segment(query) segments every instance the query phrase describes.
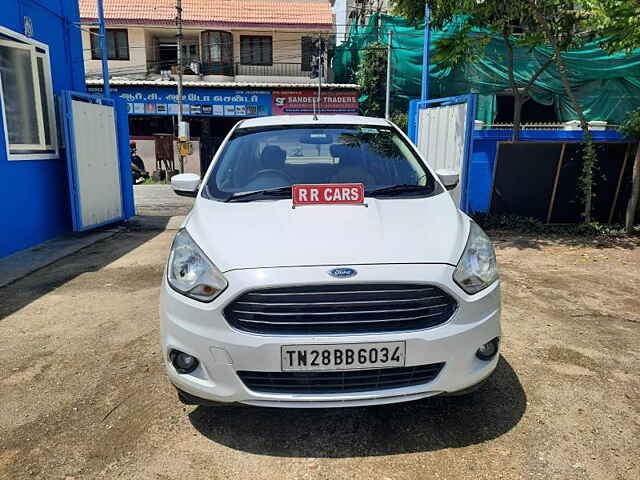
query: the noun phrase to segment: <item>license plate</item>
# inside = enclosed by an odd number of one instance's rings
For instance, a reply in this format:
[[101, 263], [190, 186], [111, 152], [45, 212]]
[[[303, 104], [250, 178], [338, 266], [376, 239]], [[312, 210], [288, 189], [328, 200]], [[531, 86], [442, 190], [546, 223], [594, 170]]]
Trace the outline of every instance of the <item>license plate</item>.
[[349, 370], [394, 367], [400, 367], [405, 365], [405, 342], [398, 342], [344, 344], [312, 345], [286, 345], [281, 347], [281, 359], [282, 371], [336, 370]]

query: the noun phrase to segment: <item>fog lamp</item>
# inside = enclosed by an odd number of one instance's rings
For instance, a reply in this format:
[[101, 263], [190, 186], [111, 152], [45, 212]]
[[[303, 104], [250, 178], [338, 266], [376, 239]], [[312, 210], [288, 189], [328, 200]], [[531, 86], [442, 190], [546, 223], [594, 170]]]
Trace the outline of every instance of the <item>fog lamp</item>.
[[177, 350], [172, 350], [169, 356], [172, 364], [178, 373], [185, 374], [191, 373], [198, 367], [199, 363], [198, 359], [190, 355]]
[[499, 342], [499, 338], [497, 337], [483, 345], [477, 350], [476, 355], [479, 359], [487, 361], [493, 358], [498, 352]]

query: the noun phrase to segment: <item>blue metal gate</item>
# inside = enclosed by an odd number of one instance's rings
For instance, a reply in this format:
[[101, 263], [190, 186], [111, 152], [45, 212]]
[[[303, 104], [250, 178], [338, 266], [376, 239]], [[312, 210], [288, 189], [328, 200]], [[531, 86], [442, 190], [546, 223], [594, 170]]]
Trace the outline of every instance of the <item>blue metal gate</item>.
[[83, 93], [64, 91], [62, 95], [63, 126], [66, 149], [66, 156], [73, 227], [73, 231], [84, 231], [127, 219], [135, 215], [128, 138], [128, 122], [126, 105], [120, 99], [108, 99]]
[[434, 169], [443, 168], [457, 170], [460, 176], [460, 183], [458, 189], [451, 193], [460, 209], [469, 214], [469, 201], [470, 169], [472, 150], [473, 134], [476, 112], [476, 94], [465, 95], [426, 100], [414, 100], [410, 102], [408, 124], [409, 136], [429, 163]]

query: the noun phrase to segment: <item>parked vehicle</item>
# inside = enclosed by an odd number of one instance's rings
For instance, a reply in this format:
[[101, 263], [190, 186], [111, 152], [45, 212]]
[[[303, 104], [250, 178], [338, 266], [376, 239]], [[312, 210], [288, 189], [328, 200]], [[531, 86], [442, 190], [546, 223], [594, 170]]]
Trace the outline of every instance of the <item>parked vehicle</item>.
[[458, 184], [457, 172], [431, 170], [405, 135], [387, 120], [352, 116], [281, 116], [242, 121], [230, 132], [217, 153], [202, 182], [197, 174], [176, 175], [171, 182], [177, 194], [197, 196], [193, 208], [175, 237], [161, 288], [161, 339], [168, 377], [178, 390], [179, 398], [186, 404], [238, 403], [275, 407], [341, 407], [409, 401], [435, 395], [464, 393], [486, 379], [497, 366], [500, 332], [500, 288], [493, 245], [481, 229], [455, 206], [448, 191]]

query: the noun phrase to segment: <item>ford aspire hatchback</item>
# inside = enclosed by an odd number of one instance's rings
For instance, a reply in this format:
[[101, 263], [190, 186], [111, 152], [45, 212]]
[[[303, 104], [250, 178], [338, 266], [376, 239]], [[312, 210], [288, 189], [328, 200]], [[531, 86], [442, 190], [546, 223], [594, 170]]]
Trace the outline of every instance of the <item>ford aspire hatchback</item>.
[[290, 117], [283, 116], [242, 121], [228, 134], [202, 181], [194, 174], [177, 175], [171, 182], [177, 194], [196, 196], [194, 207], [175, 236], [162, 284], [161, 299], [161, 343], [169, 379], [178, 390], [179, 398], [187, 404], [237, 403], [275, 407], [335, 407], [381, 404], [468, 391], [488, 377], [497, 366], [500, 331], [500, 291], [494, 251], [490, 240], [477, 225], [457, 209], [448, 190], [457, 185], [456, 172], [432, 170], [401, 131], [383, 119], [350, 116]]

